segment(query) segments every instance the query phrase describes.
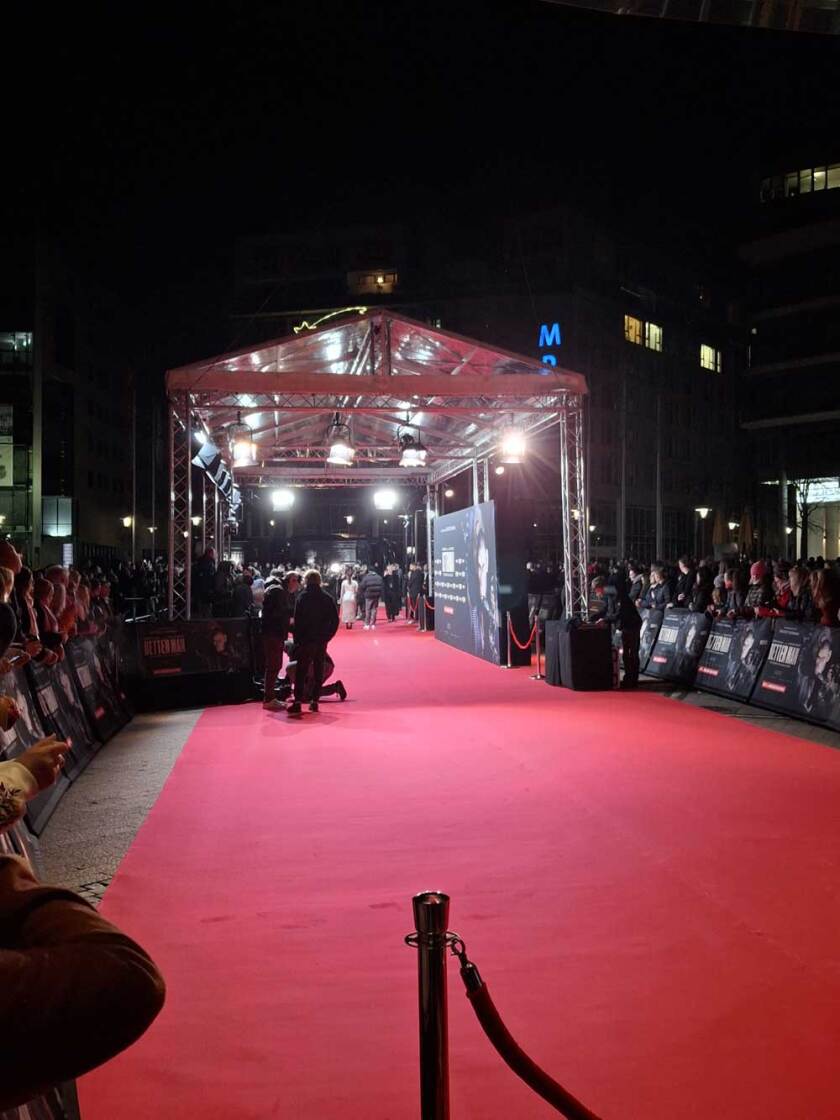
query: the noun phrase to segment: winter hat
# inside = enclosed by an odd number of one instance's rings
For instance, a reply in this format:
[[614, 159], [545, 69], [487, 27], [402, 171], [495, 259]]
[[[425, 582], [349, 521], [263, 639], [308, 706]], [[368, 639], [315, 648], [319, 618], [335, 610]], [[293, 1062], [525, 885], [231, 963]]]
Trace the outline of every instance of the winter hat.
[[750, 580], [755, 583], [764, 579], [767, 570], [765, 562], [762, 560], [758, 560], [751, 565], [750, 572]]

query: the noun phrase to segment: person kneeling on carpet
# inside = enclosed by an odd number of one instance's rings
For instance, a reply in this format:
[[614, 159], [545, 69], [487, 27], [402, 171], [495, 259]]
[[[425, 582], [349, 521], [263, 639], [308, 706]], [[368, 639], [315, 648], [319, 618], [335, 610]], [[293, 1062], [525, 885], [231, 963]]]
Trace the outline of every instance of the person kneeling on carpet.
[[[332, 675], [336, 665], [327, 651], [324, 661], [324, 673], [321, 686], [320, 699], [331, 696], [338, 696], [342, 702], [347, 699], [347, 691], [342, 681], [338, 680], [330, 684], [326, 683]], [[285, 680], [280, 683], [281, 698], [286, 699], [291, 695], [295, 682], [297, 663], [297, 653], [294, 641], [290, 638], [285, 645], [285, 649], [288, 660]], [[313, 693], [314, 670], [311, 664], [305, 684], [302, 699], [305, 702], [311, 701]]]
[[322, 590], [320, 573], [313, 568], [304, 575], [304, 590], [296, 604], [293, 626], [297, 655], [297, 663], [294, 700], [287, 710], [290, 715], [299, 716], [311, 665], [313, 674], [312, 693], [309, 702], [310, 711], [317, 712], [324, 675], [327, 645], [337, 631], [339, 624], [338, 610], [335, 601]]

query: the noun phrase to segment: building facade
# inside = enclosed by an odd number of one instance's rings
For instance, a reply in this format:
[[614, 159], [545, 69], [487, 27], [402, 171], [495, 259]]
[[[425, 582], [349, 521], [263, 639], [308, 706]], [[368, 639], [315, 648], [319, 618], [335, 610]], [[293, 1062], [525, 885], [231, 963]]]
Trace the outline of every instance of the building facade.
[[768, 551], [790, 556], [840, 556], [840, 149], [826, 152], [799, 151], [756, 184], [753, 235], [740, 246], [739, 255], [743, 268], [743, 313], [749, 346], [742, 378], [742, 427], [746, 435], [758, 519], [757, 530]]

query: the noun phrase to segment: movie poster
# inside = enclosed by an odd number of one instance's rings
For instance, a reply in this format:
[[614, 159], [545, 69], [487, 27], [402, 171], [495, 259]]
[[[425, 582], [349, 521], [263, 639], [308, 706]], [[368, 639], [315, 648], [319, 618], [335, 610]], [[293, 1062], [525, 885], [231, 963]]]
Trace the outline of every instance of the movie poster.
[[139, 646], [139, 666], [142, 676], [159, 677], [201, 673], [228, 673], [251, 670], [251, 655], [248, 619], [218, 619], [168, 623], [164, 622], [142, 623], [137, 624], [136, 640]]
[[808, 623], [777, 621], [767, 658], [752, 698], [754, 703], [782, 712], [834, 727], [840, 727], [840, 630]]
[[643, 608], [640, 612], [642, 623], [640, 634], [640, 671], [645, 672], [651, 654], [659, 633], [664, 613], [661, 609], [653, 609]]
[[434, 536], [434, 572], [435, 636], [445, 643], [495, 664], [500, 664], [500, 617], [496, 563], [495, 511], [494, 502], [487, 502], [440, 517], [436, 520]]
[[711, 617], [705, 613], [687, 611], [679, 608], [670, 608], [665, 611], [660, 630], [646, 669], [647, 674], [688, 685], [694, 681], [698, 663], [702, 655], [711, 626]]
[[773, 623], [770, 618], [751, 620], [732, 620], [720, 619], [714, 622], [697, 670], [695, 683], [698, 688], [746, 702], [751, 695], [772, 640]]

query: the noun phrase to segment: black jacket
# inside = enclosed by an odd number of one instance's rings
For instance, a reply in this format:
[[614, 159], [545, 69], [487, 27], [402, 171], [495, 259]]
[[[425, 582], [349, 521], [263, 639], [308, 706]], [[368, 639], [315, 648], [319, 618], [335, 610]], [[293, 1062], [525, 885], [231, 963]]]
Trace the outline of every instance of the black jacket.
[[262, 633], [286, 640], [289, 632], [291, 620], [295, 612], [295, 606], [294, 597], [280, 584], [275, 584], [266, 589], [262, 605]]
[[670, 601], [672, 602], [673, 587], [668, 581], [655, 585], [651, 584], [644, 596], [642, 600], [642, 605], [651, 609], [665, 609]]
[[384, 583], [382, 578], [376, 571], [369, 571], [363, 577], [359, 584], [359, 590], [366, 600], [378, 599], [382, 597], [384, 589]]
[[335, 634], [339, 625], [338, 609], [334, 600], [319, 587], [308, 587], [298, 599], [294, 615], [294, 631], [296, 645], [319, 644], [327, 644]]
[[416, 598], [422, 591], [423, 587], [423, 572], [419, 569], [414, 569], [409, 573], [408, 580], [408, 592], [412, 599]]
[[[688, 607], [691, 600], [696, 578], [694, 570], [689, 569], [688, 573], [680, 573], [676, 581], [673, 603], [677, 606]], [[679, 599], [682, 594], [683, 598]]]

